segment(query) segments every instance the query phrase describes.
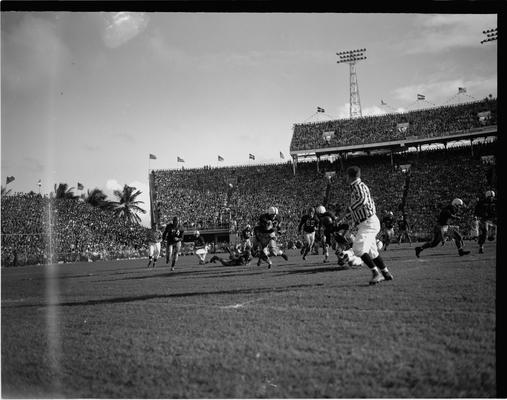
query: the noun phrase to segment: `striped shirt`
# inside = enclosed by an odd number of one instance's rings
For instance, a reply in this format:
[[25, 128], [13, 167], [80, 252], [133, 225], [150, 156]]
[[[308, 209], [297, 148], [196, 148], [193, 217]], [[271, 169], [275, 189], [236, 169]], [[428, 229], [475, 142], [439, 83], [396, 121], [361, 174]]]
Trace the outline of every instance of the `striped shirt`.
[[370, 194], [368, 187], [362, 182], [360, 178], [358, 178], [350, 184], [351, 188], [351, 203], [350, 208], [352, 216], [354, 222], [358, 223], [366, 219], [375, 214], [376, 214], [376, 210], [374, 201]]

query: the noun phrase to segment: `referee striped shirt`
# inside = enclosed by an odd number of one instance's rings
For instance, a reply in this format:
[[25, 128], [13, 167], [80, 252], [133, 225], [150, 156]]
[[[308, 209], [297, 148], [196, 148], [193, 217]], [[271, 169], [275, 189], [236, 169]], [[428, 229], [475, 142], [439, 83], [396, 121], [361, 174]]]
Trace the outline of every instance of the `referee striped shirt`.
[[350, 208], [353, 220], [357, 223], [361, 222], [373, 215], [376, 214], [376, 210], [374, 201], [366, 184], [362, 182], [360, 178], [358, 178], [350, 184], [351, 188], [351, 203]]

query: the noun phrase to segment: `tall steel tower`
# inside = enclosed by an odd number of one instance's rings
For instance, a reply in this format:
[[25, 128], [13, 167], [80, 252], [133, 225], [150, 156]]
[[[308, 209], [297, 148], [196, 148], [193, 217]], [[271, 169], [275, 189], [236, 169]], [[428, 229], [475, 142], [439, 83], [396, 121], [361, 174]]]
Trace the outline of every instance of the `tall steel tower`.
[[362, 117], [362, 115], [357, 77], [355, 69], [355, 65], [357, 61], [363, 60], [367, 58], [365, 54], [366, 49], [356, 49], [358, 50], [346, 51], [336, 53], [340, 58], [336, 63], [349, 63], [350, 69], [350, 118]]

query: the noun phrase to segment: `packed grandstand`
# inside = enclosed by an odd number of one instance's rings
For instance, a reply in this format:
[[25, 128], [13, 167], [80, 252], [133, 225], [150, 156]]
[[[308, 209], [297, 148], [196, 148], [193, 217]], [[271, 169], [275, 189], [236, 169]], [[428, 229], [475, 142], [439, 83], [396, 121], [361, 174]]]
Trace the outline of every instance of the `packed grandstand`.
[[[297, 228], [301, 215], [307, 207], [323, 204], [339, 210], [347, 204], [349, 193], [342, 174], [348, 166], [357, 165], [362, 168], [362, 176], [374, 196], [378, 213], [389, 209], [397, 216], [406, 215], [414, 241], [428, 239], [440, 207], [456, 197], [463, 199], [467, 207], [459, 226], [466, 239], [470, 230], [475, 202], [483, 191], [496, 188], [495, 147], [497, 107], [496, 98], [487, 100], [402, 113], [294, 125], [291, 150], [294, 160], [277, 164], [172, 170], [154, 170], [150, 175], [152, 222], [165, 226], [176, 215], [190, 233], [198, 229], [203, 233], [219, 229], [229, 231], [231, 240], [246, 224], [255, 225], [259, 215], [270, 206], [278, 207], [283, 223], [283, 233], [279, 239], [283, 247], [292, 247], [299, 239]], [[110, 211], [98, 209], [77, 200], [52, 198], [35, 194], [16, 193], [2, 198], [1, 210], [2, 248], [2, 266], [76, 261], [86, 259], [137, 257], [146, 256], [146, 228], [114, 218]], [[418, 144], [445, 143], [459, 140], [462, 145], [422, 151]], [[360, 152], [368, 144], [376, 144], [375, 151]], [[310, 155], [309, 159], [297, 162], [300, 155]], [[394, 150], [390, 144], [395, 142], [398, 147]]]

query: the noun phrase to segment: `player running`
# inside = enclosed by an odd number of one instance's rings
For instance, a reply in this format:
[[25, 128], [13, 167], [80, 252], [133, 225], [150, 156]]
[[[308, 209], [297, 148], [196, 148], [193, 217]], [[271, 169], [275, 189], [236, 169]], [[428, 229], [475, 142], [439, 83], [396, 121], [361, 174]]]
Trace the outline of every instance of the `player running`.
[[315, 242], [315, 232], [319, 225], [319, 219], [315, 215], [315, 209], [312, 207], [308, 209], [308, 213], [302, 216], [301, 220], [298, 226], [298, 231], [301, 235], [301, 228], [304, 231], [303, 236], [303, 242], [304, 244], [302, 250], [302, 259], [305, 260], [307, 255], [312, 248]]
[[394, 215], [392, 211], [385, 210], [384, 215], [381, 221], [382, 231], [382, 235], [381, 235], [384, 246], [382, 250], [386, 251], [391, 241], [394, 237]]
[[152, 228], [152, 229], [148, 231], [149, 257], [147, 268], [150, 268], [151, 263], [155, 269], [157, 260], [160, 255], [161, 248], [162, 234], [155, 223]]
[[434, 227], [432, 240], [423, 244], [423, 245], [415, 248], [415, 253], [417, 257], [420, 257], [420, 253], [425, 249], [435, 247], [440, 243], [444, 243], [447, 236], [453, 238], [457, 247], [459, 256], [467, 255], [471, 252], [463, 249], [464, 244], [462, 237], [458, 231], [458, 227], [456, 226], [449, 225], [449, 219], [461, 220], [460, 216], [456, 215], [464, 205], [463, 201], [456, 197], [449, 205], [443, 207], [437, 219], [437, 223]]
[[320, 237], [321, 245], [323, 249], [324, 257], [323, 263], [328, 263], [329, 249], [332, 245], [332, 240], [334, 227], [333, 226], [336, 219], [335, 213], [330, 210], [326, 210], [326, 209], [322, 204], [316, 208], [320, 224]]
[[491, 241], [495, 240], [496, 230], [496, 221], [497, 217], [495, 192], [491, 190], [487, 190], [483, 198], [478, 201], [473, 214], [479, 219], [479, 235], [478, 239], [479, 251], [481, 255], [484, 251], [484, 245], [486, 238]]
[[253, 249], [255, 253], [259, 258], [257, 266], [260, 266], [262, 260], [268, 263], [268, 269], [270, 269], [272, 265], [269, 255], [280, 256], [287, 261], [288, 259], [287, 255], [279, 248], [276, 242], [276, 233], [280, 231], [281, 219], [278, 213], [278, 208], [274, 207], [269, 207], [268, 212], [261, 215], [259, 218], [258, 224], [254, 227], [254, 237]]
[[181, 225], [179, 224], [178, 217], [174, 216], [172, 223], [169, 223], [166, 227], [163, 234], [162, 240], [166, 242], [166, 264], [168, 264], [171, 259], [171, 271], [174, 271], [174, 268], [179, 256], [180, 251], [183, 238], [184, 231]]
[[411, 241], [409, 229], [410, 229], [408, 222], [407, 222], [405, 214], [402, 214], [400, 218], [397, 222], [399, 232], [398, 239], [398, 246], [401, 242], [402, 238], [406, 238], [409, 242], [409, 243], [411, 247]]

